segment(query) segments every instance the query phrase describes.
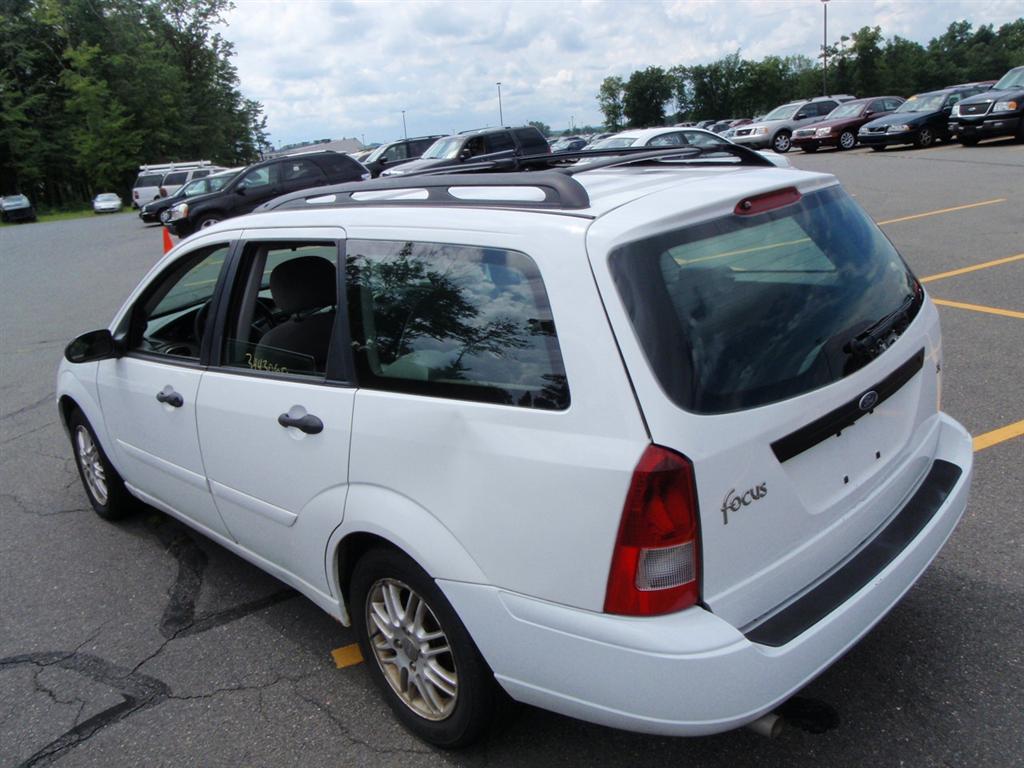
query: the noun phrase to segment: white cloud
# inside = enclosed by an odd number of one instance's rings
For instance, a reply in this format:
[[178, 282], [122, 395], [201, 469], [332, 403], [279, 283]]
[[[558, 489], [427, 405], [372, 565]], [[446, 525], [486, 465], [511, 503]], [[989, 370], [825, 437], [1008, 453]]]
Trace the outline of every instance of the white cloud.
[[[817, 55], [822, 38], [822, 4], [813, 0], [675, 0], [667, 3], [638, 0], [537, 0], [464, 2], [365, 0], [339, 2], [238, 0], [221, 33], [234, 44], [243, 94], [263, 102], [274, 143], [322, 138], [365, 135], [366, 142], [389, 140], [401, 135], [404, 109], [410, 135], [442, 133], [498, 123], [497, 84], [500, 80], [505, 124], [541, 120], [556, 127], [601, 122], [595, 94], [606, 75], [628, 76], [635, 68], [708, 62], [739, 49], [748, 58], [792, 54]], [[957, 19], [1000, 25], [1021, 15], [1020, 0], [832, 0], [827, 7], [830, 41], [865, 26], [881, 25], [883, 33], [925, 42]]]

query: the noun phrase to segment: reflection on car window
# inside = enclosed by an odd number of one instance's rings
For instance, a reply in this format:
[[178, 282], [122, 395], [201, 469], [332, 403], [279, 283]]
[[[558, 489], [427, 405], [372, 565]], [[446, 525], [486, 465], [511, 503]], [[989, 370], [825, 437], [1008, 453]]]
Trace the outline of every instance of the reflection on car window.
[[172, 267], [135, 309], [133, 316], [133, 348], [145, 352], [183, 358], [198, 359], [209, 302], [213, 295], [224, 260], [228, 252], [228, 245], [222, 245], [203, 250]]
[[346, 271], [349, 290], [350, 319], [360, 384], [372, 388], [543, 409], [568, 408], [569, 392], [553, 320], [542, 281], [534, 262], [522, 253], [497, 249], [427, 243], [350, 240]]
[[271, 165], [255, 169], [246, 174], [238, 185], [243, 188], [249, 188], [261, 186], [265, 186], [276, 180], [277, 172], [277, 165]]

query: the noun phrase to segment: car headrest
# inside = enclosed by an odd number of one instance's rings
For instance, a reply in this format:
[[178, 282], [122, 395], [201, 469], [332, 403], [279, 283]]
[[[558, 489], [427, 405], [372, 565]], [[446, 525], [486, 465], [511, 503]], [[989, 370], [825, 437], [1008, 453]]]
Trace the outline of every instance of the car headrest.
[[326, 259], [316, 256], [304, 256], [281, 263], [272, 270], [269, 283], [272, 296], [279, 310], [291, 314], [336, 304], [336, 270], [334, 265]]

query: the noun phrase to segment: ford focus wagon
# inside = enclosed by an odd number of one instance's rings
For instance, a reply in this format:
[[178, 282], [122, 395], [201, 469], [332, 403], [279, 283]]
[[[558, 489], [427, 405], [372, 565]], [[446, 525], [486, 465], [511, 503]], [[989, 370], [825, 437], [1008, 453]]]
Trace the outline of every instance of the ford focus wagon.
[[760, 720], [835, 661], [887, 613], [934, 559], [966, 508], [972, 465], [971, 438], [940, 409], [942, 349], [937, 312], [925, 291], [887, 239], [830, 175], [775, 168], [751, 151], [734, 147], [712, 158], [649, 152], [531, 173], [413, 177], [308, 190], [277, 199], [254, 213], [200, 231], [162, 258], [108, 325], [71, 342], [58, 374], [57, 396], [86, 492], [101, 517], [119, 518], [140, 501], [166, 512], [290, 585], [356, 632], [369, 670], [400, 721], [429, 743], [455, 748], [478, 738], [505, 697], [606, 726], [665, 735], [708, 735]]

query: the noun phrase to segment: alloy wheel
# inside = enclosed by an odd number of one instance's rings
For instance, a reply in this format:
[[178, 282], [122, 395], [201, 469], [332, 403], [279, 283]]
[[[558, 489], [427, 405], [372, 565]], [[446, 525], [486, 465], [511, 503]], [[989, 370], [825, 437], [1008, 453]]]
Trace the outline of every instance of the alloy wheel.
[[75, 432], [75, 442], [76, 458], [81, 468], [83, 477], [90, 492], [94, 498], [101, 506], [106, 505], [108, 498], [106, 475], [98, 449], [89, 432], [83, 425], [79, 425]]
[[458, 675], [449, 641], [434, 613], [423, 597], [401, 581], [385, 578], [375, 582], [368, 593], [366, 601], [366, 625], [373, 654], [390, 687], [402, 702], [418, 716], [431, 721], [440, 721], [452, 714], [458, 698]]
[[844, 131], [839, 138], [840, 147], [844, 150], [852, 149], [856, 143], [856, 137], [851, 131]]

